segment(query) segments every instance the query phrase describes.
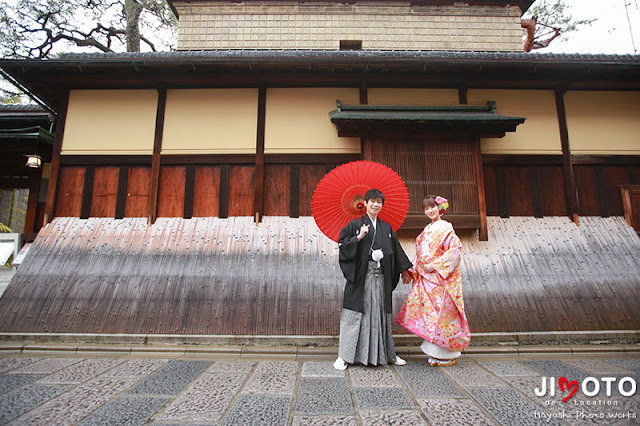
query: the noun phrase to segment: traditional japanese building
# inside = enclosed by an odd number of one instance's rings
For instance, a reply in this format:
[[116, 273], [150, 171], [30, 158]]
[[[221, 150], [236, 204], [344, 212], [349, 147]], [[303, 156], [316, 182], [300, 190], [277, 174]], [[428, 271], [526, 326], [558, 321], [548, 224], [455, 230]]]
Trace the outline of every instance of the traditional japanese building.
[[[447, 196], [451, 206], [447, 216], [465, 242], [463, 272], [470, 325], [473, 332], [611, 332], [620, 339], [637, 340], [640, 281], [639, 197], [640, 171], [640, 56], [524, 53], [521, 19], [532, 0], [316, 1], [170, 1], [179, 22], [177, 51], [156, 53], [72, 54], [49, 60], [1, 60], [0, 67], [34, 96], [57, 113], [43, 224], [27, 259], [0, 300], [0, 333], [105, 333], [203, 335], [337, 336], [343, 283], [337, 264], [337, 246], [320, 232], [311, 217], [311, 198], [320, 179], [335, 166], [354, 160], [372, 160], [390, 166], [405, 180], [410, 198], [409, 213], [399, 232], [409, 253], [418, 230], [425, 225], [420, 202], [429, 192]], [[400, 285], [395, 297], [396, 312], [409, 289]]]

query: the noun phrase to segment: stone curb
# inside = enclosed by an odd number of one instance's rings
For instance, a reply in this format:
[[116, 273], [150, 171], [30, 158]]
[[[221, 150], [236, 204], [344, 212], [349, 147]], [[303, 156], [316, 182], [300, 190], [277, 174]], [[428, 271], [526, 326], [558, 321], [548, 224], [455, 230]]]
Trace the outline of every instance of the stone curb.
[[[180, 345], [199, 346], [260, 347], [263, 354], [268, 347], [294, 347], [298, 348], [313, 347], [334, 347], [338, 345], [338, 336], [327, 335], [319, 336], [298, 335], [290, 336], [271, 336], [249, 335], [238, 336], [228, 335], [190, 335], [156, 334], [89, 334], [67, 333], [0, 333], [0, 345], [8, 344], [21, 345], [36, 344], [77, 345], [109, 345], [176, 346]], [[607, 345], [640, 345], [640, 330], [598, 330], [596, 331], [568, 331], [489, 333], [472, 333], [471, 343], [467, 351], [477, 347], [488, 347], [499, 346], [510, 352], [507, 348], [536, 345], [546, 345], [554, 347], [572, 345], [591, 345], [595, 347]], [[401, 334], [393, 336], [397, 346], [417, 346], [423, 341], [415, 335]]]
[[[266, 356], [335, 357], [337, 353], [337, 347], [254, 346], [233, 346], [185, 345], [91, 345], [81, 344], [77, 345], [52, 343], [22, 344], [11, 342], [0, 342], [0, 355], [15, 352], [25, 354], [52, 353], [63, 354], [132, 355], [155, 355], [159, 354], [171, 356], [196, 355], [210, 355], [239, 357]], [[496, 346], [470, 346], [464, 351], [463, 355], [483, 355], [524, 356], [536, 354], [557, 355], [600, 354], [623, 354], [640, 356], [640, 344], [630, 345], [535, 345], [506, 347]], [[418, 346], [397, 346], [396, 351], [401, 356], [418, 357], [424, 355]]]

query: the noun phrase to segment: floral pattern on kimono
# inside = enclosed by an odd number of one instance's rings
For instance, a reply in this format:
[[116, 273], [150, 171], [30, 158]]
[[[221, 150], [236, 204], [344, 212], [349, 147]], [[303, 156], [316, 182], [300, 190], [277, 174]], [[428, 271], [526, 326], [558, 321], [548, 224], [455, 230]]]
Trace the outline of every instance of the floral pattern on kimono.
[[[416, 256], [413, 262], [414, 266], [410, 270], [413, 286], [398, 316], [396, 323], [429, 342], [452, 351], [463, 351], [470, 342], [471, 333], [465, 314], [460, 270], [461, 242], [450, 223], [442, 219], [427, 226], [416, 239]], [[425, 268], [430, 263], [433, 267], [435, 272], [426, 272]]]

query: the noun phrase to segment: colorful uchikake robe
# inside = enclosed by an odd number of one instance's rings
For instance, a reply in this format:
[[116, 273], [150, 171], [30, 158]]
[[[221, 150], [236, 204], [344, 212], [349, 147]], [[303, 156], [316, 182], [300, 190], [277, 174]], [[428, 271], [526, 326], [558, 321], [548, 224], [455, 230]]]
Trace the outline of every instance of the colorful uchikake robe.
[[[410, 270], [413, 286], [398, 316], [396, 322], [411, 332], [431, 343], [451, 351], [463, 351], [470, 342], [471, 333], [464, 310], [464, 305], [461, 285], [462, 281], [459, 267], [460, 261], [461, 243], [451, 224], [441, 219], [427, 226], [416, 240], [416, 257]], [[435, 268], [434, 272], [428, 273], [423, 269], [429, 263]]]

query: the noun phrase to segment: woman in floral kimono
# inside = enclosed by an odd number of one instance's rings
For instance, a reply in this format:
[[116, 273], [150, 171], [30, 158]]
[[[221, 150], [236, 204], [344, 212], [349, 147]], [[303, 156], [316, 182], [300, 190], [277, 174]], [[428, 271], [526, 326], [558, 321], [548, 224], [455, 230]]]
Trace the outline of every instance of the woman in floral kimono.
[[449, 366], [454, 365], [462, 350], [466, 348], [470, 340], [470, 329], [465, 315], [461, 284], [461, 278], [459, 266], [460, 262], [461, 243], [451, 224], [440, 217], [448, 207], [448, 201], [443, 197], [429, 195], [422, 201], [425, 214], [431, 221], [416, 239], [416, 257], [413, 262], [414, 266], [410, 270], [413, 286], [400, 312], [396, 322], [408, 330], [425, 340], [421, 346], [422, 351], [429, 356], [429, 365]]

